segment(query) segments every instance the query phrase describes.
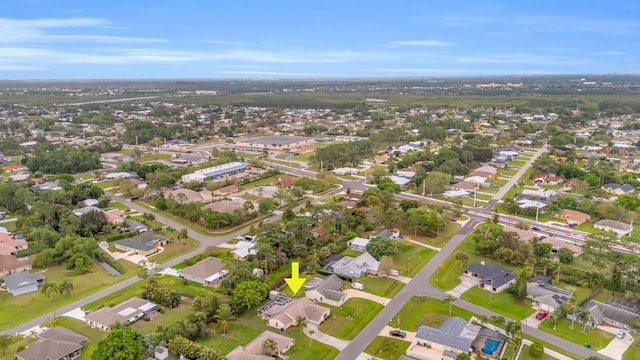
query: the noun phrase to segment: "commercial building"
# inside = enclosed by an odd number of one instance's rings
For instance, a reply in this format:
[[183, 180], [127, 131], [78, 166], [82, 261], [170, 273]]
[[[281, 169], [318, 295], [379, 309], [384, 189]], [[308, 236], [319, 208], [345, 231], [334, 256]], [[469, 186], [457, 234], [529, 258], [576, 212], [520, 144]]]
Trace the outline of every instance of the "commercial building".
[[184, 183], [193, 182], [201, 182], [212, 179], [216, 177], [238, 172], [243, 172], [246, 168], [246, 164], [241, 162], [232, 162], [230, 163], [224, 164], [202, 169], [197, 170], [190, 174], [183, 175], [180, 180]]

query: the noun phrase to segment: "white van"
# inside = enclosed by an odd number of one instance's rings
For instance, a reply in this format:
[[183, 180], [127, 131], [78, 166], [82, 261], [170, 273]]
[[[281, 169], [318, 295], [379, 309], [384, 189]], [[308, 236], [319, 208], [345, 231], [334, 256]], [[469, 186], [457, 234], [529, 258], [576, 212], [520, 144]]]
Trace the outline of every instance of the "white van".
[[399, 276], [399, 271], [397, 270], [390, 270], [390, 275], [395, 277]]
[[362, 283], [358, 283], [356, 282], [351, 284], [351, 287], [358, 290], [364, 290], [364, 285]]

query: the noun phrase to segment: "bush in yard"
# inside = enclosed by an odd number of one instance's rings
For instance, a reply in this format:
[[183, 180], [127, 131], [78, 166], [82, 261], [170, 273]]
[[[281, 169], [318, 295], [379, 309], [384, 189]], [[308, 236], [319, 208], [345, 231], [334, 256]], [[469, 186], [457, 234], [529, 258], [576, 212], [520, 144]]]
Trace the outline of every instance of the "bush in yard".
[[529, 353], [532, 357], [537, 358], [538, 358], [542, 357], [544, 352], [544, 348], [540, 343], [534, 342], [529, 348]]

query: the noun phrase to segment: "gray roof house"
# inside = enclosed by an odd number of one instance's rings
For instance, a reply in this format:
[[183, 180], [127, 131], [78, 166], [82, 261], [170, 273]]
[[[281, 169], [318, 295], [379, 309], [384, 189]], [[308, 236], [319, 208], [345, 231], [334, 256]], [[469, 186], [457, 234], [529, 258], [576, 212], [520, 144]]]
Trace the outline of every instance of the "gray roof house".
[[628, 184], [624, 184], [608, 183], [609, 184], [605, 184], [600, 188], [612, 194], [617, 195], [632, 193], [634, 192], [634, 188], [632, 185]]
[[633, 231], [633, 227], [630, 225], [620, 221], [607, 219], [597, 221], [594, 225], [594, 228], [597, 229], [609, 232], [613, 232], [616, 236], [620, 237], [629, 234]]
[[43, 284], [45, 277], [41, 272], [31, 273], [24, 271], [4, 276], [4, 281], [8, 292], [15, 296], [31, 292], [37, 291], [39, 285]]
[[330, 267], [334, 273], [349, 277], [360, 277], [365, 276], [368, 274], [373, 275], [377, 275], [378, 271], [379, 263], [374, 257], [367, 252], [355, 258], [346, 256], [336, 262], [332, 265]]
[[486, 264], [483, 262], [479, 263], [475, 263], [464, 269], [464, 274], [480, 280], [480, 287], [493, 292], [500, 292], [514, 283], [516, 278], [512, 271], [509, 270], [498, 264]]
[[384, 230], [375, 231], [369, 236], [369, 240], [375, 237], [381, 237], [389, 239], [396, 239], [400, 237], [399, 231], [395, 230], [387, 229], [382, 229]]
[[223, 270], [224, 265], [220, 259], [212, 257], [207, 257], [207, 258], [193, 265], [178, 271], [178, 276], [184, 279], [206, 285], [214, 286], [229, 273]]
[[134, 220], [126, 220], [126, 226], [121, 226], [120, 231], [123, 232], [136, 231], [139, 233], [147, 232], [149, 230], [148, 226]]
[[127, 300], [113, 307], [105, 306], [85, 316], [85, 321], [90, 325], [105, 331], [110, 331], [110, 326], [117, 322], [128, 324], [131, 324], [141, 319], [146, 315], [151, 315], [155, 313], [160, 309], [158, 305], [149, 301], [134, 297]]
[[561, 307], [561, 305], [565, 303], [573, 296], [573, 292], [558, 288], [550, 285], [551, 278], [544, 276], [537, 276], [527, 281], [527, 296], [538, 304], [539, 309], [548, 311], [549, 312], [553, 312]]
[[83, 215], [92, 211], [97, 211], [101, 212], [103, 211], [99, 208], [94, 206], [86, 206], [84, 207], [72, 210], [72, 212], [75, 216], [80, 217]]
[[420, 326], [416, 334], [416, 338], [419, 344], [426, 345], [436, 349], [452, 351], [458, 354], [463, 352], [465, 353], [471, 351], [471, 347], [481, 329], [481, 326], [472, 324], [459, 317], [451, 317], [444, 320], [439, 328], [434, 328], [427, 326]]
[[[602, 303], [594, 300], [590, 300], [582, 306], [582, 307], [590, 313], [590, 319], [588, 323], [589, 326], [594, 327], [602, 323], [621, 328], [628, 329], [627, 323], [632, 320], [640, 316], [640, 313], [631, 308], [623, 308], [614, 302]], [[572, 315], [568, 315], [570, 318]]]
[[342, 287], [342, 281], [335, 275], [331, 275], [321, 279], [315, 279], [308, 282], [309, 286], [304, 293], [306, 297], [312, 300], [321, 302], [338, 307], [342, 306], [347, 301], [347, 295], [341, 291]]
[[46, 360], [75, 359], [81, 355], [81, 350], [86, 343], [87, 337], [79, 334], [60, 326], [49, 329], [38, 336], [40, 340], [30, 344], [26, 348], [15, 355], [17, 360]]
[[362, 251], [362, 252], [366, 251], [366, 247], [370, 241], [370, 239], [361, 238], [359, 237], [355, 237], [347, 242], [348, 246], [352, 249], [358, 251]]

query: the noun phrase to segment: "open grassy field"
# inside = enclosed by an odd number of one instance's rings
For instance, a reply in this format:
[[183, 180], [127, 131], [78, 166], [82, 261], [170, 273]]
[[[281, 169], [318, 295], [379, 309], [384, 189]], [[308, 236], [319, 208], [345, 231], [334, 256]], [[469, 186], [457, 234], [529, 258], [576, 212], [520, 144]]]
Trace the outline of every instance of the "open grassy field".
[[446, 231], [441, 232], [435, 237], [430, 237], [418, 235], [415, 237], [412, 231], [407, 229], [404, 233], [411, 239], [419, 242], [433, 246], [440, 247], [444, 246], [453, 236], [453, 235], [457, 233], [461, 227], [459, 223], [449, 222]]
[[549, 355], [545, 354], [538, 358], [532, 356], [529, 352], [529, 346], [524, 345], [521, 352], [519, 358], [518, 356], [518, 360], [555, 360], [555, 358]]
[[171, 154], [157, 153], [150, 153], [143, 155], [135, 159], [135, 162], [140, 163], [142, 163], [150, 161], [168, 159], [172, 157], [172, 155]]
[[[404, 305], [393, 320], [393, 326], [397, 326], [397, 318], [400, 318], [400, 328], [407, 331], [417, 331], [418, 327], [424, 325], [438, 328], [445, 319], [449, 317], [449, 304], [437, 299], [433, 299], [428, 297], [413, 297]], [[469, 320], [474, 314], [467, 310], [460, 308], [453, 303], [451, 307], [451, 316], [457, 316]]]
[[348, 340], [354, 339], [358, 334], [377, 314], [383, 307], [382, 305], [372, 301], [360, 298], [351, 298], [340, 308], [331, 307], [331, 317], [319, 326], [320, 331], [338, 338]]
[[52, 281], [58, 284], [65, 280], [69, 280], [73, 283], [74, 288], [69, 295], [58, 294], [50, 301], [39, 291], [17, 296], [13, 296], [7, 292], [0, 292], [0, 302], [2, 305], [0, 308], [0, 330], [2, 330], [16, 326], [28, 320], [44, 314], [62, 306], [84, 297], [108, 286], [112, 285], [129, 277], [134, 275], [134, 273], [126, 274], [120, 277], [115, 277], [106, 272], [101, 266], [94, 265], [91, 273], [80, 275], [75, 275], [68, 271], [62, 266], [55, 266], [42, 270], [45, 277], [45, 281]]
[[[397, 354], [404, 354], [408, 348], [410, 344], [410, 342], [398, 339], [391, 338], [387, 337], [377, 336], [368, 346], [365, 350], [365, 354], [366, 353], [379, 358], [395, 360], [400, 356]], [[397, 352], [392, 354], [389, 350], [387, 343], [395, 343], [397, 347]]]
[[376, 295], [388, 298], [392, 298], [406, 285], [402, 282], [397, 280], [392, 277], [387, 278], [381, 277], [366, 277], [364, 278], [359, 278], [357, 281], [365, 285], [365, 291], [370, 293]]
[[534, 313], [534, 309], [530, 305], [530, 300], [518, 301], [511, 295], [504, 291], [500, 293], [494, 294], [478, 287], [473, 287], [465, 292], [461, 297], [462, 299], [470, 302], [515, 320], [521, 320]]
[[574, 343], [580, 345], [587, 343], [591, 344], [591, 349], [595, 351], [602, 349], [614, 338], [614, 335], [599, 329], [592, 329], [588, 327], [585, 331], [583, 324], [575, 323], [573, 330], [571, 327], [571, 320], [564, 318], [559, 320], [556, 326], [556, 329], [553, 329], [553, 325], [548, 321], [544, 321], [540, 324], [539, 329], [558, 337]]
[[173, 240], [163, 247], [164, 249], [162, 252], [151, 255], [153, 256], [148, 257], [149, 261], [157, 263], [163, 263], [169, 260], [179, 256], [192, 250], [197, 248], [200, 244], [198, 241], [190, 237], [183, 240]]
[[393, 257], [394, 267], [399, 271], [401, 275], [411, 277], [415, 275], [436, 253], [434, 250], [410, 243], [406, 247], [406, 251], [403, 251]]

